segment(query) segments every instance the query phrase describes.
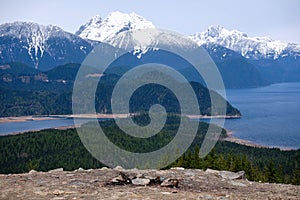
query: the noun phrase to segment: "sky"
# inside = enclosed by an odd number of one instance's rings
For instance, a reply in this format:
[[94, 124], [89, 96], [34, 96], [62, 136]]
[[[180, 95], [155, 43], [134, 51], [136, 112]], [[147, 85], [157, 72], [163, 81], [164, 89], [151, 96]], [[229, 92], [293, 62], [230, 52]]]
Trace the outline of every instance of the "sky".
[[170, 30], [186, 35], [189, 35], [206, 30], [210, 25], [220, 25], [229, 30], [234, 29], [247, 33], [250, 36], [268, 36], [274, 39], [300, 44], [300, 0], [206, 0], [208, 1], [197, 0], [114, 0], [107, 1], [101, 0], [51, 0], [47, 1], [35, 0], [0, 0], [0, 24], [8, 22], [19, 21], [30, 21], [45, 25], [51, 24], [56, 25], [69, 32], [75, 33], [81, 25], [85, 23], [93, 16], [98, 14], [104, 19], [111, 11], [118, 11], [128, 13], [134, 12], [150, 21], [158, 28]]

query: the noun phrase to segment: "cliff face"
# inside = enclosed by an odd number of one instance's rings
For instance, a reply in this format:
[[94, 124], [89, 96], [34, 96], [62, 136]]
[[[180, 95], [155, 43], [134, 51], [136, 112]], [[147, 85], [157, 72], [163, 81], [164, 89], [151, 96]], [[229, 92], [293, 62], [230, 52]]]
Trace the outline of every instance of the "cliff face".
[[177, 199], [278, 199], [300, 199], [300, 186], [251, 182], [246, 179], [243, 172], [234, 173], [223, 171], [208, 170], [204, 171], [195, 169], [190, 169], [176, 168], [168, 170], [125, 170], [120, 167], [113, 169], [106, 169], [108, 168], [85, 170], [81, 169], [73, 171], [64, 171], [61, 169], [54, 170], [47, 172], [37, 172], [33, 170], [26, 174], [0, 175], [0, 199], [168, 199], [172, 200]]

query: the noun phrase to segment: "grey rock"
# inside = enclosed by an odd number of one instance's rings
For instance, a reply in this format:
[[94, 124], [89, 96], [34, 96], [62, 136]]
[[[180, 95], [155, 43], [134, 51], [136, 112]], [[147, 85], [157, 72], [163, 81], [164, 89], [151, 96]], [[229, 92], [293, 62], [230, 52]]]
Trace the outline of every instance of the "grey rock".
[[232, 180], [237, 179], [241, 179], [245, 180], [246, 178], [245, 172], [244, 171], [240, 171], [235, 173], [236, 172], [224, 171], [220, 171], [209, 169], [208, 169], [204, 172], [207, 174], [214, 174], [219, 176], [223, 178], [224, 179], [230, 179]]
[[31, 170], [30, 169], [29, 174], [37, 173], [37, 171], [35, 170]]
[[63, 170], [63, 168], [58, 168], [56, 169], [54, 169], [47, 172], [49, 173], [62, 172]]
[[150, 179], [144, 178], [136, 178], [131, 180], [133, 185], [143, 185], [144, 186], [149, 184], [150, 183]]
[[246, 178], [245, 172], [244, 171], [240, 171], [235, 173], [236, 172], [224, 171], [220, 171], [219, 174], [222, 178], [226, 179], [230, 179], [232, 180], [237, 179], [241, 179], [245, 180]]
[[172, 167], [171, 170], [184, 170], [184, 168], [182, 167]]
[[219, 175], [219, 171], [211, 169], [207, 168], [209, 169], [206, 169], [205, 173], [210, 174], [214, 174]]
[[120, 166], [117, 166], [113, 169], [120, 171], [124, 171], [125, 169], [124, 168]]
[[210, 195], [203, 195], [202, 198], [208, 200], [212, 199], [214, 198]]

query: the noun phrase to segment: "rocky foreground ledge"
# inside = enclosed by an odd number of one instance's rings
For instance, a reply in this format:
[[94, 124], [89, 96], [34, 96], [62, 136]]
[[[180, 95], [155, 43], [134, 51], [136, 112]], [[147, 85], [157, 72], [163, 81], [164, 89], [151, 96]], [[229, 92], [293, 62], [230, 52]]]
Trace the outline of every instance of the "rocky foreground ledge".
[[168, 200], [181, 199], [274, 199], [300, 199], [300, 186], [251, 182], [246, 179], [244, 172], [233, 173], [233, 172], [209, 170], [204, 171], [196, 169], [173, 168], [169, 170], [138, 170], [136, 169], [126, 170], [119, 167], [113, 169], [106, 168], [85, 170], [81, 169], [73, 171], [63, 171], [63, 169], [58, 169], [47, 172], [37, 172], [32, 170], [28, 173], [24, 174], [0, 175], [0, 199], [85, 199], [164, 199]]

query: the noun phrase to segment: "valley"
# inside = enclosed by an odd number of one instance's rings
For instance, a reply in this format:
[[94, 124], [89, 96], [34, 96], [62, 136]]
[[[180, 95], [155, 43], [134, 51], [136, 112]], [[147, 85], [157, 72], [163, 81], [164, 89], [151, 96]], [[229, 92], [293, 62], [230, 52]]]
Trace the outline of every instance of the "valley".
[[[210, 26], [203, 31], [184, 35], [158, 28], [155, 24], [138, 14], [115, 11], [108, 14], [106, 18], [96, 15], [80, 25], [76, 31], [70, 32], [58, 26], [26, 21], [9, 22], [0, 24], [0, 173], [1, 199], [16, 195], [10, 186], [26, 189], [25, 197], [62, 197], [68, 192], [68, 197], [79, 197], [70, 192], [73, 187], [84, 193], [101, 188], [93, 197], [105, 194], [109, 197], [129, 191], [136, 196], [140, 188], [135, 188], [132, 181], [139, 178], [150, 182], [143, 186], [145, 194], [183, 198], [185, 193], [201, 199], [253, 198], [265, 197], [284, 198], [280, 192], [289, 192], [286, 197], [299, 198], [298, 186], [300, 182], [300, 123], [299, 119], [300, 69], [300, 45], [263, 36], [256, 36], [234, 29], [230, 30], [220, 25]], [[164, 180], [146, 176], [148, 168], [160, 168], [155, 172], [163, 177], [178, 176], [179, 186], [161, 189]], [[221, 173], [244, 174], [242, 180], [222, 178]], [[88, 180], [89, 175], [100, 174], [101, 180]], [[136, 172], [135, 177], [127, 176], [132, 171]], [[77, 179], [67, 180], [66, 175]], [[34, 186], [33, 195], [28, 190]], [[49, 188], [45, 182], [50, 182]]]

